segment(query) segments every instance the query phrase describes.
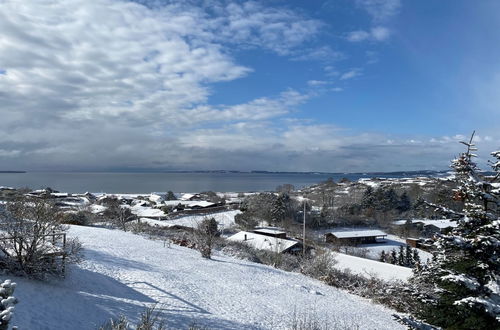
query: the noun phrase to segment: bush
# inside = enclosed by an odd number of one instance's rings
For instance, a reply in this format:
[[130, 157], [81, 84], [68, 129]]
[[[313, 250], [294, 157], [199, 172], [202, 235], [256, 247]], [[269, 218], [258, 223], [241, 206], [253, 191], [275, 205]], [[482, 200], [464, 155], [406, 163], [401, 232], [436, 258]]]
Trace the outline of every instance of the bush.
[[89, 224], [90, 222], [90, 218], [88, 213], [83, 211], [79, 211], [75, 213], [70, 213], [64, 214], [64, 215], [61, 220], [62, 223], [72, 225], [76, 225], [85, 226]]
[[329, 251], [317, 251], [316, 256], [310, 259], [305, 259], [303, 264], [302, 273], [309, 276], [317, 279], [321, 279], [326, 277], [330, 275], [334, 272], [334, 266], [337, 262]]
[[0, 306], [0, 330], [9, 330], [9, 324], [11, 320], [13, 313], [14, 309], [14, 305], [18, 303], [17, 299], [13, 295], [14, 291], [16, 287], [16, 283], [13, 283], [9, 280], [5, 280], [0, 286], [0, 299], [1, 297]]
[[[0, 249], [1, 253], [0, 260], [0, 267], [18, 275], [26, 275], [37, 278], [42, 278], [49, 274], [64, 274], [65, 269], [62, 257], [66, 257], [66, 262], [77, 262], [80, 256], [81, 246], [77, 239], [66, 239], [66, 245], [63, 245], [62, 238], [68, 228], [61, 223], [62, 213], [52, 204], [46, 200], [34, 198], [35, 199], [22, 198], [12, 202], [8, 203], [4, 211], [0, 213]], [[55, 252], [59, 254], [61, 263], [56, 263]]]
[[215, 218], [206, 218], [200, 222], [197, 227], [193, 232], [194, 236], [194, 240], [197, 248], [200, 252], [203, 257], [209, 259], [211, 258], [212, 249], [220, 235], [218, 228], [218, 224]]

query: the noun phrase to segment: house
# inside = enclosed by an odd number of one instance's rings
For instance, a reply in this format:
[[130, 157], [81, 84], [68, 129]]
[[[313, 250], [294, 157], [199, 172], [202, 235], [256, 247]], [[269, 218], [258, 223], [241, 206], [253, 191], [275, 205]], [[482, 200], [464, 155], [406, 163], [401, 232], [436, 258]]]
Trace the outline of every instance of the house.
[[160, 209], [148, 207], [144, 207], [139, 205], [137, 205], [130, 208], [131, 212], [139, 218], [145, 218], [159, 220], [164, 220], [168, 219], [168, 215], [164, 213], [164, 211]]
[[228, 238], [228, 240], [245, 244], [253, 248], [261, 250], [265, 250], [274, 252], [279, 253], [297, 253], [302, 251], [302, 245], [300, 241], [292, 239], [286, 239], [269, 236], [253, 232], [242, 231]]
[[183, 194], [180, 198], [180, 200], [185, 201], [190, 201], [201, 200], [201, 198], [200, 194], [195, 194], [185, 193], [187, 194]]
[[453, 228], [457, 226], [457, 222], [453, 221], [449, 219], [438, 219], [434, 220], [430, 219], [415, 219], [411, 220], [399, 220], [392, 222], [396, 226], [404, 226], [408, 224], [422, 231], [430, 234], [435, 233], [446, 233]]
[[188, 204], [189, 208], [194, 209], [200, 209], [214, 207], [218, 205], [215, 203], [210, 202], [206, 201], [199, 201], [197, 202]]
[[384, 243], [387, 235], [385, 232], [378, 230], [349, 230], [351, 231], [343, 230], [342, 231], [332, 231], [325, 234], [325, 241], [327, 242], [344, 245], [372, 244], [375, 243]]

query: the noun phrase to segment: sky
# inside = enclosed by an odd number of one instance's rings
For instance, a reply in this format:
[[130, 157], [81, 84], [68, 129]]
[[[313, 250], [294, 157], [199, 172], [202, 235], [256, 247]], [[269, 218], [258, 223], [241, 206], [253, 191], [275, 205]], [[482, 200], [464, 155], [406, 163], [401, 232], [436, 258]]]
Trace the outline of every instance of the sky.
[[495, 0], [420, 0], [277, 0], [257, 1], [211, 0], [157, 1], [95, 0], [0, 0], [0, 170], [58, 171], [199, 170], [242, 170], [349, 172], [425, 170], [444, 170], [463, 149], [459, 141], [467, 139], [475, 129], [479, 164], [486, 170], [489, 153], [500, 148], [500, 2]]

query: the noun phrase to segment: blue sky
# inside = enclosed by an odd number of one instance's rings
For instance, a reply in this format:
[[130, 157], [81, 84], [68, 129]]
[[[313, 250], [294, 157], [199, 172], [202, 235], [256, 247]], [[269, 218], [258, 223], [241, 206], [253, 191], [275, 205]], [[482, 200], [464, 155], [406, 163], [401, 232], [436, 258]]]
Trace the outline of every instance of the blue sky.
[[215, 169], [303, 171], [383, 171], [429, 169], [446, 169], [450, 160], [462, 150], [458, 142], [476, 129], [480, 163], [485, 167], [489, 152], [500, 148], [500, 2], [492, 0], [476, 1], [333, 0], [325, 1], [210, 1], [43, 0], [35, 2], [0, 0], [0, 116], [0, 169], [55, 170], [172, 169]]

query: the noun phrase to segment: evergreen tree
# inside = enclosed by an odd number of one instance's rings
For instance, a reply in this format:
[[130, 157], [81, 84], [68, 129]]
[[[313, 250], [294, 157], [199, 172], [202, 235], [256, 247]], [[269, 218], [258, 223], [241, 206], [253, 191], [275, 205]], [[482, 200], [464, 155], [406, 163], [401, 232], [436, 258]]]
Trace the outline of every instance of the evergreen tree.
[[412, 258], [414, 268], [415, 267], [419, 267], [421, 262], [419, 254], [417, 249], [413, 249], [413, 253]]
[[14, 306], [18, 301], [13, 295], [14, 291], [16, 287], [16, 283], [11, 282], [11, 280], [5, 280], [0, 285], [0, 330], [9, 330], [9, 323], [12, 318], [14, 310]]
[[390, 259], [389, 257], [389, 262], [392, 264], [397, 264], [398, 259], [396, 250], [394, 248], [391, 252]]
[[172, 191], [168, 191], [166, 195], [166, 200], [168, 201], [175, 200], [177, 199], [175, 195]]
[[397, 264], [401, 266], [405, 266], [405, 255], [404, 248], [405, 247], [401, 246], [399, 247], [399, 251], [397, 259]]
[[385, 251], [386, 250], [382, 250], [380, 254], [379, 261], [384, 262], [386, 262], [387, 257]]
[[498, 160], [491, 165], [497, 174], [493, 179], [486, 179], [478, 174], [477, 166], [473, 161], [475, 147], [470, 139], [469, 143], [463, 142], [468, 149], [452, 162], [458, 187], [454, 192], [454, 199], [462, 201], [464, 206], [462, 212], [455, 212], [442, 206], [437, 209], [456, 217], [457, 225], [449, 234], [438, 236], [435, 246], [437, 250], [435, 258], [421, 269], [416, 271], [411, 281], [417, 285], [419, 298], [421, 303], [416, 314], [431, 324], [449, 329], [500, 329], [500, 292], [499, 287], [500, 273], [500, 223], [498, 213], [500, 206], [500, 189], [498, 183], [500, 176], [500, 150], [491, 154]]
[[406, 245], [405, 250], [404, 266], [409, 267], [413, 267], [414, 263], [413, 259], [412, 248], [408, 245]]
[[374, 207], [375, 201], [374, 191], [372, 187], [370, 186], [369, 185], [363, 194], [361, 201], [361, 205], [363, 209], [367, 209], [372, 208]]
[[283, 193], [280, 193], [276, 199], [274, 200], [271, 211], [272, 220], [275, 224], [280, 223], [284, 220], [287, 212], [287, 207], [286, 203], [288, 195]]
[[397, 205], [397, 210], [402, 213], [405, 212], [409, 211], [411, 208], [412, 207], [410, 198], [406, 191], [404, 192], [403, 192], [399, 198], [398, 207]]

